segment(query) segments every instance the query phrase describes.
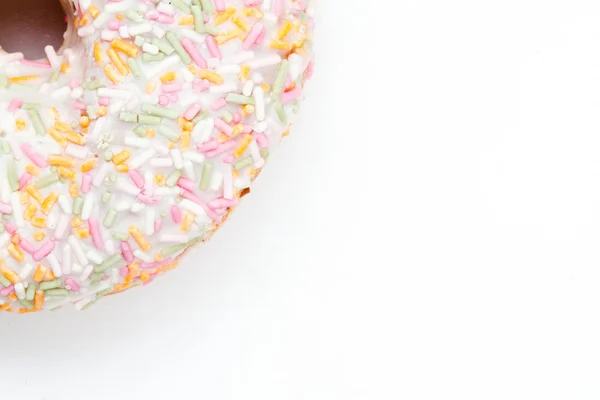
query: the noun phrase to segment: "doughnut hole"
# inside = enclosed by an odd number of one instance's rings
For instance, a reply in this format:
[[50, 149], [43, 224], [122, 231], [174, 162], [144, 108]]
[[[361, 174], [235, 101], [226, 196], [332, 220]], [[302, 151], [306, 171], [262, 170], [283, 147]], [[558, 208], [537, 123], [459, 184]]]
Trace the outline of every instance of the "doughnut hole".
[[2, 1], [2, 12], [0, 12], [0, 46], [6, 52], [22, 52], [27, 59], [33, 60], [45, 58], [44, 46], [51, 45], [57, 50], [62, 46], [67, 28], [67, 23], [65, 19], [65, 12], [59, 0], [17, 0], [15, 1]]

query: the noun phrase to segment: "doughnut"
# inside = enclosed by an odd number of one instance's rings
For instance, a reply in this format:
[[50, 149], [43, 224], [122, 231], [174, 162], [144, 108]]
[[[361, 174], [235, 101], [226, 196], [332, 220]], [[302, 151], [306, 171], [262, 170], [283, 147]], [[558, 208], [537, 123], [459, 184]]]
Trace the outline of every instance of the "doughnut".
[[288, 133], [303, 98], [304, 83], [313, 73], [312, 33], [314, 26], [314, 0], [61, 0], [68, 22], [62, 47], [45, 46], [45, 58], [32, 61], [19, 52], [0, 51], [0, 290], [0, 309], [22, 313], [59, 309], [72, 304], [76, 310], [89, 308], [102, 297], [152, 282], [159, 275], [174, 268], [186, 250], [209, 240], [247, 193], [272, 151]]

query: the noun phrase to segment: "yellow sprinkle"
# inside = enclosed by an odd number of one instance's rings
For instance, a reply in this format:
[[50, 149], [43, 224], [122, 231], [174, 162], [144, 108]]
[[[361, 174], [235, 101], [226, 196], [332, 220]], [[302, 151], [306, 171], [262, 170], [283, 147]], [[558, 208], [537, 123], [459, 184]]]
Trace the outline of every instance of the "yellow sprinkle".
[[[65, 135], [66, 140], [67, 140], [80, 146], [85, 144], [85, 142], [84, 138], [80, 135], [76, 133], [72, 132], [67, 132]], [[88, 120], [88, 126], [89, 124], [89, 118]]]
[[183, 131], [180, 137], [180, 142], [182, 151], [183, 150], [188, 150], [190, 146], [191, 138], [190, 132], [186, 130], [184, 131]]
[[196, 215], [192, 213], [186, 213], [183, 220], [182, 221], [181, 229], [183, 232], [187, 232], [194, 221], [196, 217]]
[[129, 233], [134, 239], [140, 248], [145, 251], [149, 251], [151, 247], [150, 243], [148, 241], [142, 233], [138, 228], [134, 226], [130, 226], [128, 230]]
[[269, 84], [263, 83], [262, 85], [261, 83], [261, 88], [262, 88], [264, 92], [269, 92], [271, 88]]
[[251, 28], [249, 24], [243, 19], [240, 17], [236, 15], [235, 14], [232, 18], [232, 22], [242, 30], [246, 32], [248, 32]]
[[197, 73], [198, 77], [202, 79], [206, 79], [210, 82], [214, 84], [221, 85], [224, 81], [223, 77], [216, 73], [212, 71], [201, 69], [199, 69]]
[[45, 272], [46, 274], [47, 267], [42, 264], [38, 264], [38, 265], [35, 272], [34, 273], [33, 278], [35, 282], [40, 283], [44, 278]]
[[65, 62], [61, 66], [61, 72], [66, 74], [67, 73], [69, 72], [71, 68], [70, 64]]
[[38, 75], [27, 75], [25, 76], [21, 76], [10, 78], [9, 81], [11, 83], [20, 83], [38, 79], [41, 77]]
[[178, 21], [178, 24], [184, 26], [189, 26], [194, 25], [194, 19], [192, 15], [188, 15], [186, 16], [180, 17]]
[[99, 15], [100, 11], [96, 6], [92, 5], [91, 4], [88, 8], [88, 11], [93, 18], [95, 19]]
[[252, 140], [252, 135], [248, 134], [245, 134], [237, 147], [234, 152], [234, 156], [236, 159], [242, 156], [242, 155], [246, 150]]
[[292, 44], [288, 42], [281, 40], [272, 40], [269, 45], [271, 48], [280, 50], [289, 51], [292, 49]]
[[247, 105], [242, 106], [242, 114], [245, 118], [246, 117], [254, 113], [255, 112], [255, 108], [254, 106], [250, 104], [245, 104]]
[[48, 132], [51, 138], [55, 140], [61, 147], [66, 147], [68, 143], [66, 139], [62, 136], [61, 132], [59, 131], [55, 128], [51, 127], [52, 128], [49, 128]]
[[128, 164], [124, 163], [117, 165], [116, 168], [117, 172], [124, 173], [125, 173], [129, 172], [129, 168]]
[[236, 12], [236, 8], [235, 7], [231, 7], [222, 12], [217, 14], [214, 19], [214, 24], [218, 25], [222, 24], [229, 20], [235, 13]]
[[97, 113], [99, 117], [102, 117], [106, 115], [108, 110], [106, 106], [99, 106], [97, 110]]
[[137, 47], [132, 44], [131, 44], [120, 39], [114, 39], [111, 43], [111, 47], [126, 54], [131, 57], [136, 57], [139, 55], [140, 51]]
[[34, 217], [33, 219], [32, 217], [31, 224], [34, 226], [38, 228], [45, 228], [46, 224], [46, 222], [45, 218], [39, 217]]
[[69, 193], [72, 198], [74, 198], [78, 197], [79, 192], [77, 184], [75, 182], [71, 182], [69, 186]]
[[22, 131], [26, 129], [26, 121], [22, 118], [17, 118], [15, 121], [16, 130], [18, 131]]
[[52, 155], [48, 157], [48, 161], [50, 165], [57, 166], [74, 167], [75, 165], [75, 161], [73, 158], [66, 156], [56, 155]]
[[34, 308], [38, 310], [41, 310], [43, 306], [45, 297], [45, 292], [41, 290], [37, 290], [35, 291], [34, 300]]
[[14, 259], [20, 263], [22, 263], [25, 259], [23, 254], [21, 250], [19, 248], [18, 249], [14, 243], [11, 243], [7, 248], [7, 249], [9, 253]]
[[113, 65], [109, 64], [108, 64], [104, 66], [103, 70], [106, 76], [114, 83], [120, 83], [122, 79], [122, 77], [117, 71]]
[[154, 178], [155, 181], [157, 185], [161, 186], [164, 185], [164, 184], [166, 180], [164, 176], [165, 175], [160, 174], [156, 174]]
[[34, 232], [33, 236], [36, 241], [38, 241], [38, 242], [43, 240], [45, 236], [45, 233], [40, 231], [39, 231], [35, 233]]
[[79, 228], [82, 224], [83, 222], [81, 218], [79, 217], [75, 217], [71, 220], [71, 224], [74, 229], [75, 229]]
[[292, 27], [292, 23], [288, 20], [285, 20], [282, 25], [277, 32], [277, 38], [280, 40], [284, 39], [290, 31]]
[[152, 82], [148, 81], [150, 82], [147, 82], [145, 88], [145, 92], [148, 94], [152, 94], [154, 92], [156, 85]]
[[118, 165], [126, 161], [131, 157], [131, 153], [129, 150], [125, 149], [120, 152], [116, 154], [112, 157], [112, 162], [116, 165]]
[[176, 74], [174, 71], [170, 71], [165, 73], [160, 77], [162, 84], [174, 81], [176, 78]]
[[116, 51], [114, 48], [107, 49], [107, 53], [111, 61], [114, 65], [120, 74], [124, 76], [128, 75], [130, 71], [127, 65]]
[[241, 133], [243, 132], [244, 128], [245, 127], [241, 124], [238, 124], [234, 125], [232, 133], [230, 137], [235, 137]]
[[61, 121], [56, 121], [54, 126], [57, 130], [61, 132], [66, 133], [71, 131], [71, 126], [68, 124]]
[[21, 204], [26, 205], [30, 203], [31, 201], [29, 194], [26, 192], [22, 191], [21, 193], [20, 191], [20, 200]]
[[[58, 199], [58, 193], [54, 192], [51, 192], [44, 200], [41, 205], [42, 207], [42, 212], [44, 215], [48, 215], [51, 211], [52, 209], [55, 205]], [[59, 167], [59, 171], [62, 167]]]
[[236, 38], [240, 37], [240, 36], [242, 32], [238, 30], [228, 32], [220, 33], [214, 37], [216, 44], [220, 45], [225, 43]]
[[243, 82], [245, 82], [248, 78], [250, 70], [250, 67], [247, 65], [242, 65], [240, 71], [238, 75], [239, 80]]
[[154, 138], [155, 134], [155, 130], [151, 128], [150, 128], [146, 130], [146, 136], [149, 138]]
[[57, 168], [59, 175], [60, 175], [65, 178], [71, 180], [75, 178], [76, 177], [76, 173], [72, 170], [61, 166]]
[[34, 203], [30, 203], [26, 209], [25, 209], [23, 217], [25, 221], [30, 221], [33, 217], [37, 211], [37, 207]]
[[84, 239], [90, 236], [90, 233], [89, 228], [85, 227], [87, 228], [82, 228], [78, 229], [74, 232], [76, 236], [80, 238], [80, 239]]
[[100, 63], [103, 61], [102, 48], [100, 43], [98, 42], [97, 41], [94, 45], [94, 58], [96, 62], [96, 63]]
[[33, 164], [27, 164], [26, 169], [27, 172], [34, 176], [39, 176], [39, 171], [38, 167]]
[[4, 277], [14, 284], [17, 283], [21, 280], [17, 273], [10, 268], [3, 263], [5, 262], [0, 261], [0, 271]]
[[83, 172], [87, 172], [94, 168], [96, 164], [97, 161], [94, 157], [94, 159], [90, 159], [84, 162], [81, 166], [81, 171]]
[[41, 194], [38, 190], [38, 189], [31, 185], [27, 185], [25, 188], [25, 189], [27, 192], [36, 202], [41, 203], [43, 200], [43, 198]]

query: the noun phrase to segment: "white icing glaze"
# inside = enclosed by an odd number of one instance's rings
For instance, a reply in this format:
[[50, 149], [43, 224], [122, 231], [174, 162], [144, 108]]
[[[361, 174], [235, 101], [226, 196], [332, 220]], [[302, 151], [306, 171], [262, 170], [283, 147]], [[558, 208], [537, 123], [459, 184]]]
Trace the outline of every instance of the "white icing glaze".
[[297, 110], [305, 78], [311, 74], [311, 39], [313, 4], [308, 0], [127, 0], [111, 2], [104, 0], [81, 0], [75, 3], [63, 50], [46, 49], [48, 60], [27, 63], [20, 54], [0, 54], [0, 127], [2, 134], [0, 150], [0, 212], [4, 221], [0, 244], [3, 261], [0, 282], [0, 299], [9, 310], [50, 309], [73, 302], [78, 310], [87, 307], [102, 295], [152, 280], [157, 274], [170, 267], [189, 246], [207, 240], [241, 196], [264, 163], [270, 150], [287, 130]]

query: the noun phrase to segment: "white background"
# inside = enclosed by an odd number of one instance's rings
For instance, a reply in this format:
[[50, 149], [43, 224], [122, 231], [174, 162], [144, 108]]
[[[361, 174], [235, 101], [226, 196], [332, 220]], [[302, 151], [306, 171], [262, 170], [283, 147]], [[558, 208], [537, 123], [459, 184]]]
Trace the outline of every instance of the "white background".
[[205, 399], [209, 400], [536, 399], [600, 399], [600, 45], [600, 4], [596, 1], [468, 0], [322, 0], [319, 5], [318, 66], [300, 120], [233, 217], [204, 248], [194, 251], [178, 269], [145, 288], [102, 301], [86, 312], [0, 317], [0, 388], [3, 398], [46, 400]]

